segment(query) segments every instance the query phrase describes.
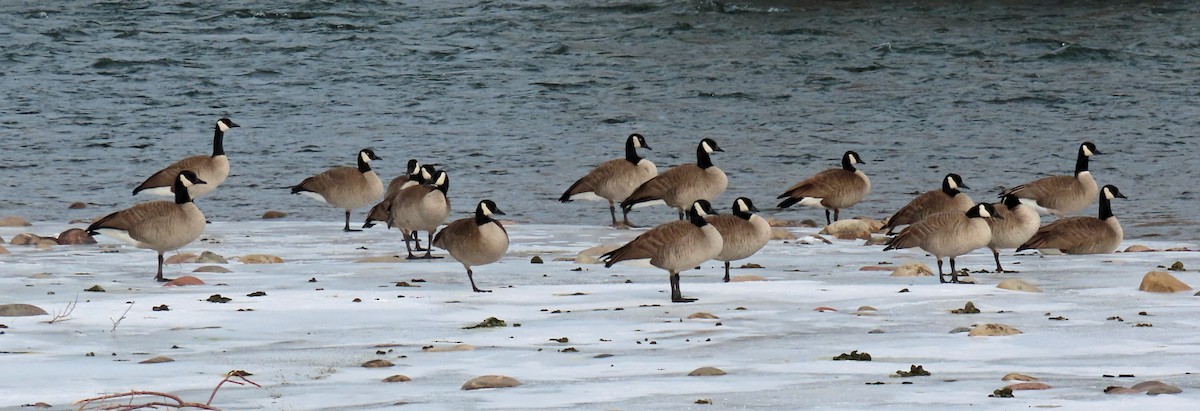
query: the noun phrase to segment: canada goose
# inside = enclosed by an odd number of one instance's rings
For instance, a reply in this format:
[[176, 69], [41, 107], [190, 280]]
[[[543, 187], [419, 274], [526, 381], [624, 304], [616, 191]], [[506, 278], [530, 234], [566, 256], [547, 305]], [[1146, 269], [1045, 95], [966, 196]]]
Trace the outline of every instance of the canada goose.
[[[450, 202], [447, 196], [448, 186], [448, 177], [445, 171], [437, 170], [428, 184], [410, 186], [401, 190], [394, 195], [387, 222], [389, 227], [398, 227], [404, 236], [409, 259], [417, 259], [412, 253], [410, 242], [411, 234], [417, 231], [426, 231], [432, 244], [433, 233], [447, 218], [450, 212]], [[435, 258], [431, 255], [431, 250], [426, 250], [425, 259]]]
[[1087, 217], [1072, 217], [1059, 219], [1042, 227], [1026, 242], [1018, 247], [1017, 251], [1032, 249], [1057, 249], [1068, 254], [1102, 254], [1113, 253], [1119, 246], [1123, 238], [1123, 230], [1117, 218], [1113, 215], [1110, 202], [1114, 198], [1126, 198], [1114, 185], [1105, 185], [1101, 191], [1099, 199], [1099, 218]]
[[232, 128], [241, 127], [227, 118], [220, 118], [214, 126], [213, 151], [211, 156], [190, 156], [176, 162], [153, 174], [133, 190], [133, 196], [143, 192], [154, 195], [165, 196], [172, 196], [174, 183], [179, 172], [183, 170], [189, 170], [208, 183], [194, 185], [189, 188], [191, 198], [197, 198], [213, 191], [226, 179], [230, 170], [229, 160], [223, 149], [223, 134]]
[[1061, 217], [1074, 213], [1084, 208], [1097, 198], [1098, 188], [1096, 181], [1088, 170], [1089, 157], [1096, 154], [1101, 154], [1093, 143], [1085, 142], [1080, 145], [1078, 152], [1074, 176], [1067, 176], [1061, 175], [1044, 177], [1025, 184], [1020, 185], [1001, 191], [1000, 196], [1011, 194], [1023, 199], [1028, 204], [1032, 205], [1041, 215], [1052, 214]]
[[940, 282], [945, 283], [942, 258], [949, 257], [952, 274], [952, 283], [958, 283], [955, 257], [988, 245], [991, 239], [991, 230], [985, 218], [997, 218], [994, 206], [989, 203], [982, 203], [974, 206], [966, 212], [950, 211], [935, 214], [910, 225], [888, 241], [884, 250], [900, 249], [918, 247], [933, 255], [937, 260]]
[[304, 180], [299, 184], [290, 189], [293, 194], [300, 194], [311, 197], [335, 207], [345, 209], [345, 222], [344, 231], [362, 231], [349, 228], [349, 221], [351, 209], [365, 206], [379, 200], [384, 190], [382, 182], [369, 165], [370, 161], [381, 159], [370, 149], [364, 149], [359, 151], [357, 168], [347, 167], [336, 167]]
[[374, 226], [376, 221], [386, 221], [389, 215], [392, 197], [401, 190], [410, 186], [422, 184], [426, 181], [422, 178], [422, 167], [416, 159], [410, 159], [407, 164], [405, 175], [398, 176], [392, 179], [387, 186], [382, 200], [370, 209], [368, 212], [362, 228], [370, 228]]
[[[870, 192], [870, 182], [867, 176], [861, 170], [857, 170], [853, 165], [864, 163], [858, 153], [851, 151], [846, 151], [842, 158], [842, 167], [824, 170], [793, 185], [776, 198], [785, 199], [777, 207], [786, 208], [797, 203], [808, 206], [817, 206], [825, 208], [825, 213], [828, 224], [839, 219], [840, 209], [852, 206], [864, 198]], [[830, 220], [830, 209], [833, 209], [833, 220]]]
[[996, 214], [1000, 219], [993, 218], [987, 220], [991, 228], [992, 236], [987, 246], [993, 253], [996, 264], [996, 273], [1002, 273], [1007, 272], [1002, 268], [999, 258], [999, 249], [1004, 248], [1014, 248], [1018, 247], [1027, 241], [1038, 231], [1040, 224], [1040, 216], [1032, 207], [1021, 202], [1018, 197], [1011, 195], [1005, 195], [1002, 202], [1002, 206], [996, 206]]
[[964, 184], [961, 176], [953, 173], [948, 173], [943, 180], [941, 189], [926, 192], [918, 196], [891, 216], [881, 229], [887, 229], [887, 235], [893, 234], [896, 228], [900, 226], [911, 224], [935, 213], [946, 211], [954, 211], [965, 212], [976, 203], [966, 194], [961, 192], [961, 188], [970, 188]]
[[712, 164], [710, 153], [723, 151], [712, 138], [705, 138], [697, 146], [697, 162], [693, 164], [685, 164], [673, 167], [638, 186], [621, 204], [626, 215], [631, 209], [658, 204], [665, 204], [678, 210], [680, 214], [680, 219], [684, 220], [684, 212], [697, 200], [712, 200], [727, 189], [728, 180], [724, 172]]
[[[646, 144], [643, 136], [635, 133], [628, 137], [625, 146], [625, 157], [621, 159], [613, 159], [602, 163], [594, 168], [586, 175], [578, 180], [565, 191], [559, 200], [564, 203], [579, 199], [584, 200], [608, 200], [613, 227], [619, 227], [615, 215], [615, 203], [622, 202], [632, 194], [639, 186], [657, 175], [657, 168], [654, 163], [638, 155], [636, 148], [652, 149]], [[628, 227], [634, 227], [628, 219], [629, 210], [623, 208], [623, 224]]]
[[723, 243], [721, 234], [714, 225], [705, 220], [704, 216], [713, 212], [710, 203], [705, 200], [697, 200], [687, 210], [688, 221], [675, 221], [659, 225], [647, 231], [625, 245], [602, 256], [607, 268], [618, 262], [629, 260], [649, 259], [651, 265], [668, 271], [671, 287], [671, 302], [683, 303], [696, 301], [696, 298], [682, 298], [679, 282], [679, 272], [693, 268], [705, 261], [715, 258], [722, 251]]
[[193, 202], [189, 194], [191, 186], [207, 184], [191, 170], [182, 170], [176, 176], [173, 185], [175, 201], [155, 201], [139, 204], [127, 209], [112, 213], [92, 223], [86, 230], [91, 235], [102, 234], [122, 241], [139, 248], [155, 250], [158, 254], [158, 267], [155, 279], [160, 282], [170, 281], [163, 277], [163, 256], [165, 252], [179, 249], [200, 237], [205, 227], [205, 217]]
[[745, 197], [740, 197], [733, 203], [732, 214], [715, 215], [707, 217], [708, 222], [717, 228], [721, 235], [723, 242], [723, 246], [720, 252], [714, 259], [724, 261], [725, 276], [723, 282], [730, 282], [730, 262], [746, 258], [756, 253], [771, 239], [771, 226], [765, 219], [754, 213], [759, 211], [753, 204], [751, 200]]
[[492, 200], [484, 200], [478, 203], [474, 216], [454, 221], [439, 231], [432, 241], [432, 245], [448, 250], [451, 256], [461, 263], [467, 271], [468, 277], [474, 292], [491, 292], [476, 287], [471, 267], [495, 262], [501, 259], [507, 250], [509, 243], [508, 234], [500, 222], [492, 218], [492, 214], [505, 215]]

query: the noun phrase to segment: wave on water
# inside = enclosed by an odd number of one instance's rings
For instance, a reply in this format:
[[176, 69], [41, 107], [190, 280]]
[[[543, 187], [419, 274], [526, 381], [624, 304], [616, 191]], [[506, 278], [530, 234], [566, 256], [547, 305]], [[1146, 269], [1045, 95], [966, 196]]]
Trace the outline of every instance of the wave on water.
[[1057, 49], [1037, 57], [1041, 60], [1089, 61], [1121, 61], [1127, 59], [1127, 53], [1121, 51], [1102, 48], [1094, 48], [1072, 44], [1067, 44]]
[[202, 64], [189, 62], [167, 58], [163, 58], [147, 60], [126, 60], [114, 59], [105, 57], [97, 60], [91, 65], [92, 68], [103, 69], [126, 68], [149, 66], [181, 67], [207, 69], [209, 66]]

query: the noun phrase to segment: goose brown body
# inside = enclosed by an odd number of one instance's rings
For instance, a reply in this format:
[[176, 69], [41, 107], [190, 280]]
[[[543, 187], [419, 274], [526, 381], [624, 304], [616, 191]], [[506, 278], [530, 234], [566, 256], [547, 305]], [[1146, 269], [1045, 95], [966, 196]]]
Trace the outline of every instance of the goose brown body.
[[1000, 196], [1013, 195], [1026, 200], [1028, 204], [1035, 206], [1040, 214], [1053, 214], [1060, 217], [1072, 214], [1086, 207], [1096, 200], [1099, 190], [1096, 182], [1089, 170], [1089, 157], [1100, 153], [1092, 142], [1084, 142], [1079, 148], [1077, 156], [1075, 172], [1073, 176], [1058, 175], [1045, 177], [1001, 191]]
[[505, 214], [490, 200], [483, 200], [477, 206], [474, 216], [453, 221], [437, 233], [432, 240], [431, 245], [447, 250], [453, 258], [460, 262], [466, 270], [474, 292], [490, 292], [478, 288], [473, 279], [473, 267], [493, 263], [500, 260], [506, 252], [509, 244], [509, 238], [506, 230], [500, 222], [492, 218], [493, 214]]
[[206, 181], [206, 183], [193, 185], [188, 188], [190, 197], [194, 199], [212, 192], [227, 179], [230, 169], [229, 160], [223, 149], [223, 141], [224, 133], [230, 129], [240, 126], [225, 118], [218, 120], [214, 128], [213, 155], [200, 155], [187, 157], [169, 165], [153, 174], [133, 190], [134, 195], [144, 192], [162, 196], [172, 196], [174, 192], [173, 183], [181, 171], [188, 170], [193, 171], [200, 180]]
[[[840, 210], [855, 205], [869, 193], [871, 187], [869, 178], [862, 171], [855, 168], [854, 164], [863, 162], [858, 154], [853, 151], [847, 151], [842, 158], [842, 167], [824, 170], [793, 185], [776, 198], [785, 199], [778, 206], [783, 209], [795, 204], [821, 207], [825, 209], [827, 224], [838, 220], [840, 216]], [[830, 220], [830, 210], [833, 210], [833, 218]]]
[[887, 229], [890, 235], [899, 226], [912, 224], [930, 215], [947, 211], [965, 212], [976, 203], [966, 194], [960, 191], [961, 188], [970, 188], [963, 184], [961, 177], [952, 173], [943, 178], [942, 189], [925, 192], [915, 198], [891, 216], [881, 229]]
[[910, 225], [886, 243], [884, 250], [903, 249], [917, 247], [933, 255], [937, 260], [940, 281], [945, 283], [942, 266], [942, 259], [948, 257], [951, 263], [952, 278], [951, 282], [958, 282], [955, 261], [955, 257], [968, 253], [976, 249], [987, 246], [991, 239], [991, 230], [985, 218], [995, 217], [995, 207], [990, 204], [984, 203], [974, 206], [966, 212], [950, 211], [935, 214]]
[[[615, 204], [624, 201], [640, 186], [658, 174], [656, 164], [638, 155], [636, 148], [650, 148], [640, 134], [631, 134], [626, 141], [626, 154], [624, 158], [614, 159], [603, 162], [573, 184], [563, 193], [559, 200], [563, 202], [568, 202], [579, 199], [608, 201], [613, 226], [618, 226], [615, 215]], [[624, 214], [624, 224], [630, 227], [627, 210]]]
[[699, 143], [697, 149], [697, 162], [693, 164], [685, 164], [673, 167], [638, 186], [622, 204], [622, 209], [627, 212], [633, 208], [663, 203], [679, 211], [682, 219], [684, 211], [696, 201], [703, 200], [711, 201], [725, 191], [728, 185], [728, 179], [724, 172], [713, 164], [710, 156], [711, 152], [723, 151], [714, 140], [706, 138]]
[[112, 213], [93, 222], [85, 231], [94, 234], [101, 234], [115, 238], [139, 248], [154, 250], [158, 253], [159, 264], [156, 280], [165, 281], [162, 274], [163, 256], [165, 252], [177, 250], [194, 241], [202, 235], [206, 224], [205, 217], [189, 196], [189, 187], [205, 184], [195, 173], [189, 170], [183, 170], [175, 178], [176, 201], [156, 201], [139, 204], [127, 209]]
[[1123, 239], [1123, 230], [1118, 220], [1111, 210], [1111, 198], [1126, 198], [1115, 186], [1107, 185], [1101, 190], [1100, 197], [1099, 217], [1077, 217], [1061, 218], [1042, 227], [1026, 242], [1018, 247], [1018, 251], [1030, 249], [1056, 249], [1068, 254], [1108, 254], [1116, 251]]
[[735, 200], [733, 207], [733, 214], [722, 214], [707, 217], [708, 222], [716, 228], [721, 235], [722, 241], [721, 251], [713, 259], [724, 262], [724, 282], [730, 282], [730, 262], [743, 259], [751, 256], [763, 248], [771, 238], [771, 226], [765, 219], [754, 213], [758, 211], [749, 198], [742, 197]]
[[708, 223], [703, 217], [713, 210], [707, 200], [698, 200], [688, 210], [688, 220], [670, 222], [654, 227], [623, 246], [602, 256], [607, 268], [621, 261], [647, 259], [655, 267], [668, 271], [670, 277], [672, 302], [690, 302], [696, 300], [682, 297], [679, 285], [679, 272], [693, 268], [705, 261], [715, 258], [722, 251], [723, 241], [720, 233], [714, 225]]
[[359, 152], [357, 168], [351, 167], [336, 167], [306, 179], [292, 188], [291, 192], [311, 197], [337, 208], [345, 209], [345, 231], [359, 231], [349, 229], [349, 218], [351, 210], [373, 204], [379, 200], [384, 191], [383, 183], [369, 165], [370, 160], [380, 159], [371, 149], [364, 149]]

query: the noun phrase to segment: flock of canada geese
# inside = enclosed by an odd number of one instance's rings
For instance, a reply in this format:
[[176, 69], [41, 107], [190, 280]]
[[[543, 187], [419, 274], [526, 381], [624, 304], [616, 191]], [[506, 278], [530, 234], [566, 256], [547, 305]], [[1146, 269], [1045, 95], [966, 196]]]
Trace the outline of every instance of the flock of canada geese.
[[[997, 203], [976, 203], [959, 189], [967, 188], [961, 176], [950, 172], [942, 181], [940, 188], [921, 194], [888, 218], [883, 227], [891, 237], [883, 250], [918, 247], [937, 258], [939, 278], [944, 284], [943, 259], [949, 258], [951, 282], [959, 282], [954, 258], [985, 246], [993, 252], [997, 272], [1003, 272], [999, 257], [1000, 249], [1052, 249], [1071, 254], [1113, 253], [1123, 238], [1122, 228], [1112, 213], [1110, 199], [1125, 198], [1114, 185], [1099, 187], [1088, 169], [1089, 157], [1100, 153], [1091, 141], [1079, 145], [1074, 175], [1049, 176], [1003, 190]], [[771, 227], [748, 197], [737, 197], [730, 214], [716, 215], [710, 201], [727, 190], [727, 175], [712, 162], [711, 154], [723, 151], [711, 137], [698, 142], [695, 163], [676, 166], [659, 173], [654, 163], [640, 156], [637, 149], [651, 149], [641, 134], [631, 134], [625, 142], [625, 156], [601, 163], [565, 190], [559, 201], [588, 200], [608, 201], [613, 227], [633, 227], [628, 215], [633, 209], [662, 203], [679, 211], [680, 220], [655, 226], [626, 244], [601, 256], [607, 267], [625, 260], [644, 260], [669, 273], [672, 302], [691, 302], [680, 292], [679, 273], [709, 260], [723, 260], [728, 283], [730, 262], [752, 256], [771, 239]], [[439, 229], [450, 215], [447, 172], [409, 159], [406, 174], [393, 179], [386, 188], [369, 163], [380, 158], [371, 149], [359, 150], [356, 167], [336, 167], [310, 177], [291, 188], [291, 193], [305, 195], [345, 211], [344, 231], [360, 231], [350, 228], [350, 210], [373, 205], [362, 227], [381, 221], [402, 231], [409, 259], [433, 258], [432, 247], [443, 248], [464, 266], [474, 292], [485, 292], [474, 283], [472, 267], [496, 262], [506, 253], [510, 241], [504, 226], [492, 216], [505, 214], [492, 200], [478, 201], [474, 216], [454, 221]], [[96, 220], [86, 230], [91, 234], [102, 234], [158, 253], [157, 281], [167, 281], [162, 275], [163, 253], [181, 248], [200, 237], [207, 221], [192, 199], [211, 193], [228, 177], [230, 164], [222, 146], [225, 133], [239, 126], [225, 117], [215, 123], [212, 155], [187, 157], [153, 174], [132, 191], [175, 197], [173, 201], [156, 201], [139, 204]], [[778, 196], [780, 209], [798, 205], [824, 208], [828, 224], [839, 219], [840, 211], [859, 203], [871, 189], [869, 177], [854, 165], [864, 163], [858, 153], [849, 150], [843, 154], [840, 167], [823, 170], [791, 186]], [[1099, 217], [1067, 217], [1099, 199]], [[1039, 217], [1050, 213], [1059, 218], [1043, 226]], [[427, 232], [427, 247], [421, 248], [418, 232]], [[623, 220], [617, 221], [616, 205], [622, 208]], [[425, 251], [424, 256], [413, 255], [413, 251]]]

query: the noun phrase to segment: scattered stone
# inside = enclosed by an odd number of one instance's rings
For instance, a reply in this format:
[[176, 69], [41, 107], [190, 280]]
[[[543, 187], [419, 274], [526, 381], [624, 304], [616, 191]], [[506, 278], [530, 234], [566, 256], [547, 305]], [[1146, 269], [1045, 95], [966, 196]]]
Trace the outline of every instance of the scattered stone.
[[831, 244], [833, 242], [817, 234], [813, 234], [798, 239], [797, 244], [816, 244], [820, 243], [827, 244]]
[[755, 275], [738, 275], [736, 276], [731, 276], [730, 282], [755, 282], [766, 281], [766, 277]]
[[892, 238], [887, 236], [877, 235], [873, 235], [865, 241], [864, 246], [879, 246], [884, 245]]
[[892, 277], [911, 277], [932, 276], [934, 275], [931, 269], [926, 264], [918, 262], [908, 262], [896, 268], [891, 274]]
[[95, 285], [83, 291], [87, 292], [105, 292], [105, 289], [99, 285]]
[[608, 252], [615, 250], [621, 246], [621, 244], [602, 244], [584, 250], [579, 252], [576, 257], [575, 262], [581, 264], [594, 264], [599, 262], [599, 257]]
[[169, 357], [163, 356], [157, 356], [159, 357], [154, 357], [146, 360], [140, 361], [139, 364], [154, 364], [159, 363], [174, 362], [175, 360]]
[[7, 216], [0, 219], [0, 227], [21, 227], [30, 226], [33, 225], [26, 220], [20, 217], [14, 216]]
[[197, 277], [191, 276], [181, 276], [165, 283], [164, 286], [187, 286], [204, 285], [205, 283]]
[[766, 220], [771, 227], [795, 227], [800, 226], [803, 224], [797, 221], [791, 220], [785, 220], [774, 217], [767, 217]]
[[52, 408], [53, 406], [47, 403], [43, 402], [37, 402], [37, 403], [22, 405], [24, 406], [28, 406], [36, 408]]
[[957, 333], [968, 333], [972, 330], [971, 329], [967, 327], [957, 327], [953, 329], [948, 333], [954, 334]]
[[206, 266], [202, 266], [197, 268], [192, 272], [201, 273], [228, 273], [233, 272], [225, 267], [210, 265]]
[[1185, 271], [1184, 264], [1180, 261], [1176, 261], [1167, 269], [1170, 271]]
[[604, 354], [599, 354], [592, 357], [598, 359], [613, 357], [615, 355], [611, 354], [603, 353]]
[[1155, 251], [1144, 245], [1132, 245], [1125, 250], [1125, 252], [1146, 252]]
[[251, 293], [247, 294], [247, 297], [260, 297], [268, 295], [265, 292], [261, 291], [256, 291]]
[[227, 264], [228, 262], [226, 258], [220, 255], [213, 253], [209, 251], [205, 251], [194, 261], [197, 263], [220, 264]]
[[1138, 289], [1147, 292], [1168, 293], [1181, 291], [1192, 290], [1191, 287], [1179, 280], [1169, 273], [1161, 271], [1152, 271], [1145, 275]]
[[169, 257], [164, 260], [164, 264], [175, 264], [194, 263], [199, 257], [198, 255], [191, 253], [179, 253]]
[[878, 311], [875, 307], [869, 306], [861, 306], [852, 314], [859, 316], [866, 316], [877, 315]]
[[1014, 278], [1010, 278], [1001, 281], [997, 284], [997, 288], [1015, 291], [1039, 293], [1043, 291], [1040, 288], [1021, 279]]
[[795, 240], [798, 238], [795, 234], [788, 230], [784, 228], [780, 227], [772, 227], [770, 240]]
[[922, 365], [910, 365], [910, 371], [897, 370], [893, 376], [903, 378], [918, 376], [929, 376], [932, 374], [925, 370]]
[[1044, 383], [1038, 382], [1023, 382], [1007, 385], [1009, 386], [1003, 387], [1012, 391], [1029, 390], [1043, 390], [1053, 388], [1049, 385]]
[[232, 300], [231, 298], [221, 296], [220, 294], [213, 294], [204, 301], [216, 303], [226, 303]]
[[704, 312], [697, 312], [692, 314], [687, 317], [689, 319], [719, 319], [718, 317], [710, 313]]
[[468, 344], [455, 344], [457, 345], [439, 346], [428, 346], [421, 348], [425, 352], [449, 352], [466, 351], [470, 351], [474, 349], [474, 347]]
[[35, 247], [38, 249], [49, 249], [55, 246], [59, 245], [56, 239], [48, 238], [44, 238], [36, 242]]
[[578, 349], [577, 349], [573, 347], [568, 347], [561, 350], [559, 350], [559, 352], [566, 353], [573, 353], [578, 352]]
[[713, 367], [700, 367], [690, 372], [687, 376], [717, 376], [726, 375], [727, 373], [719, 368]]
[[98, 242], [83, 229], [75, 228], [71, 228], [60, 233], [56, 240], [57, 245], [72, 245], [95, 244]]
[[1003, 324], [985, 324], [977, 325], [970, 329], [968, 335], [973, 337], [976, 336], [1006, 336], [1010, 335], [1021, 334], [1021, 331], [1011, 326]]
[[371, 360], [366, 362], [361, 365], [361, 367], [366, 368], [379, 368], [392, 367], [395, 365], [389, 361], [381, 359]]
[[34, 245], [43, 238], [37, 235], [30, 233], [22, 233], [13, 237], [10, 241], [10, 245]]
[[471, 379], [462, 385], [461, 390], [471, 390], [493, 388], [509, 388], [521, 385], [519, 381], [511, 377], [499, 375], [486, 375]]
[[1012, 389], [1007, 387], [995, 390], [992, 392], [994, 393], [989, 395], [990, 398], [1014, 398], [1013, 394]]
[[834, 308], [825, 306], [819, 306], [821, 307], [817, 307], [812, 311], [823, 312], [834, 312], [838, 311]]
[[1137, 394], [1141, 392], [1141, 391], [1129, 388], [1117, 386], [1108, 386], [1104, 391], [1104, 393], [1109, 394]]
[[152, 307], [152, 311], [158, 312], [159, 311], [170, 311], [169, 305], [165, 304], [160, 304], [162, 305]]
[[530, 261], [531, 264], [544, 264], [544, 263], [543, 259], [539, 256], [533, 256]]
[[382, 382], [390, 383], [401, 382], [410, 382], [411, 378], [407, 376], [403, 375], [392, 375], [382, 380]]
[[1183, 392], [1179, 387], [1157, 381], [1146, 381], [1148, 382], [1139, 383], [1132, 387], [1134, 389], [1144, 389], [1147, 395], [1172, 394], [1178, 394]]
[[[7, 255], [11, 253], [6, 249], [6, 248], [1, 245], [0, 246], [0, 255]], [[2, 241], [4, 240], [0, 239], [0, 243], [4, 242]]]
[[706, 405], [710, 405], [712, 404], [712, 400], [710, 399], [697, 399], [694, 404]]
[[1168, 248], [1164, 251], [1173, 252], [1188, 252], [1193, 251], [1186, 247], [1170, 247], [1172, 248]]
[[870, 354], [865, 352], [860, 353], [856, 350], [847, 353], [843, 353], [833, 358], [834, 361], [872, 361], [872, 358]]
[[1038, 379], [1034, 377], [1022, 374], [1014, 373], [1009, 373], [1002, 377], [1002, 381], [1037, 381]]
[[746, 263], [737, 268], [744, 269], [760, 269], [764, 268], [762, 265], [754, 263]]
[[964, 308], [951, 310], [950, 313], [955, 314], [976, 314], [980, 313], [980, 310], [976, 308], [973, 302], [969, 301], [965, 304]]
[[855, 218], [856, 219], [839, 220], [825, 227], [818, 234], [824, 234], [831, 235], [838, 239], [847, 240], [861, 239], [864, 240], [870, 239], [873, 231], [870, 224], [866, 221], [861, 219]]
[[28, 304], [0, 304], [0, 317], [18, 317], [44, 315], [48, 315], [48, 312], [36, 306]]
[[554, 338], [550, 339], [550, 341], [554, 341], [560, 343], [565, 343], [569, 342], [569, 338], [567, 337], [562, 337], [558, 338]]
[[249, 254], [241, 257], [238, 261], [244, 264], [273, 264], [284, 263], [283, 259], [277, 256], [265, 254]]
[[273, 210], [269, 210], [264, 213], [261, 218], [264, 219], [276, 219], [286, 217], [288, 213], [280, 211]]
[[873, 329], [869, 331], [868, 330], [868, 334], [881, 334], [886, 333], [886, 331], [882, 329], [880, 329], [876, 328], [878, 329]]
[[506, 327], [508, 325], [502, 320], [498, 319], [494, 317], [490, 317], [475, 325], [471, 326], [463, 327], [463, 329], [488, 328], [502, 327]]
[[87, 208], [87, 204], [83, 202], [73, 202], [73, 203], [69, 205], [68, 209], [83, 209]]

